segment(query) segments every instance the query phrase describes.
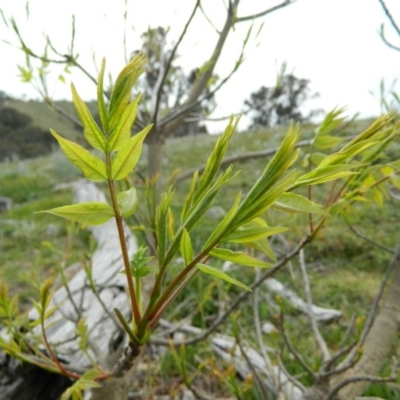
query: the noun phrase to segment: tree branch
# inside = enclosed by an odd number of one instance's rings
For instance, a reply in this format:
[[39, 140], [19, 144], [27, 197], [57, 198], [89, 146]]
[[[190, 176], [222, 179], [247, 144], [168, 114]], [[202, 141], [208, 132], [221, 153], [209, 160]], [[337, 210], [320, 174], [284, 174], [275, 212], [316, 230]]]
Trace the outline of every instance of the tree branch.
[[381, 382], [379, 383], [387, 382], [391, 382], [395, 380], [395, 377], [389, 377], [383, 378], [375, 376], [365, 375], [363, 376], [355, 376], [345, 379], [339, 383], [333, 388], [330, 391], [325, 399], [326, 400], [332, 400], [336, 397], [335, 396], [341, 389], [350, 384], [357, 382], [365, 381], [370, 382]]
[[[165, 67], [164, 72], [160, 74], [161, 78], [156, 84], [154, 89], [156, 93], [156, 97], [154, 109], [153, 114], [153, 122], [155, 125], [157, 124], [158, 114], [161, 98], [162, 90], [164, 83], [172, 64], [174, 58], [176, 53], [179, 46], [186, 34], [189, 26], [190, 25], [201, 2], [200, 0], [197, 0], [192, 12], [177, 42], [173, 48], [170, 56]], [[161, 63], [162, 68], [163, 63]]]
[[359, 232], [355, 227], [349, 224], [348, 225], [349, 229], [357, 236], [366, 241], [381, 249], [382, 249], [392, 254], [396, 253], [395, 252], [393, 249], [383, 245], [373, 240]]
[[306, 268], [306, 264], [304, 258], [304, 252], [301, 248], [299, 255], [299, 259], [300, 267], [303, 277], [304, 284], [307, 303], [307, 307], [308, 313], [310, 319], [313, 332], [316, 340], [318, 344], [323, 355], [324, 362], [327, 362], [331, 357], [326, 343], [319, 330], [314, 314], [312, 310], [312, 299], [311, 295], [310, 284]]
[[[396, 32], [399, 37], [400, 37], [400, 29], [396, 22], [395, 22], [393, 17], [390, 12], [383, 0], [378, 0], [380, 3], [384, 11], [392, 26]], [[387, 46], [397, 51], [400, 51], [400, 47], [394, 45], [387, 40], [384, 33], [384, 25], [382, 24], [381, 30], [380, 34], [383, 41]]]
[[236, 10], [240, 0], [234, 0], [234, 2], [230, 4], [225, 23], [215, 47], [211, 56], [205, 65], [205, 70], [193, 86], [186, 101], [183, 106], [181, 111], [172, 118], [168, 124], [165, 120], [159, 124], [164, 126], [164, 135], [167, 137], [171, 135], [180, 125], [184, 119], [188, 111], [194, 107], [206, 87], [208, 82], [212, 75], [216, 64], [222, 52], [223, 47], [233, 24], [236, 13]]
[[315, 381], [317, 377], [315, 373], [306, 363], [301, 356], [294, 347], [286, 333], [284, 326], [284, 316], [282, 312], [279, 319], [281, 331], [281, 333], [283, 337], [284, 341], [290, 352], [298, 362], [303, 368], [313, 379]]
[[256, 14], [248, 15], [249, 16], [240, 17], [236, 18], [235, 22], [242, 22], [252, 20], [264, 16], [277, 10], [285, 7], [289, 5], [294, 3], [296, 0], [285, 0], [284, 2], [273, 7]]

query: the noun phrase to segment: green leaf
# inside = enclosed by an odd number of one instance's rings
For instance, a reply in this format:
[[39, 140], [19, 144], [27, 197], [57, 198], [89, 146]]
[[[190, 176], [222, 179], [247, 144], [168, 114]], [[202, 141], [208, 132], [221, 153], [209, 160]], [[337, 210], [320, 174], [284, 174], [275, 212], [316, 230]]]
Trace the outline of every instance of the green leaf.
[[100, 159], [92, 154], [81, 146], [75, 143], [65, 139], [58, 135], [54, 130], [50, 129], [51, 132], [58, 142], [61, 148], [70, 161], [81, 170], [86, 178], [93, 181], [107, 181], [107, 171], [106, 164]]
[[[132, 276], [136, 278], [142, 278], [148, 275], [154, 271], [154, 267], [148, 265], [149, 262], [155, 258], [153, 257], [147, 257], [146, 252], [147, 254], [147, 248], [143, 246], [139, 248], [130, 261], [131, 271]], [[124, 269], [121, 273], [125, 273]]]
[[128, 65], [127, 64], [117, 77], [108, 108], [109, 126], [111, 130], [115, 129], [118, 125], [121, 117], [129, 102], [131, 96], [132, 88], [140, 75], [144, 70], [145, 65], [147, 61], [145, 56], [141, 54], [137, 54]]
[[189, 234], [186, 229], [183, 229], [183, 232], [182, 237], [180, 243], [180, 251], [186, 265], [187, 265], [192, 261], [193, 257], [193, 251], [191, 242]]
[[131, 187], [129, 190], [121, 192], [117, 195], [117, 200], [120, 213], [122, 217], [128, 217], [134, 214], [136, 210], [138, 201], [137, 200], [137, 193], [135, 188]]
[[106, 148], [106, 144], [105, 139], [102, 132], [93, 118], [89, 110], [78, 94], [73, 84], [71, 84], [72, 95], [73, 97], [73, 102], [80, 119], [84, 127], [84, 135], [89, 144], [96, 149], [104, 152]]
[[240, 206], [235, 221], [235, 223], [240, 225], [253, 219], [266, 210], [270, 205], [286, 188], [282, 186], [287, 184], [289, 180], [293, 178], [293, 174], [289, 173], [287, 177], [283, 177], [287, 170], [296, 160], [299, 153], [299, 148], [296, 152], [295, 147], [300, 134], [298, 125], [290, 125], [283, 141], [277, 152], [268, 164], [254, 186], [252, 188], [245, 199]]
[[101, 385], [94, 380], [101, 375], [101, 372], [97, 370], [90, 370], [86, 372], [63, 393], [60, 400], [68, 400], [70, 399], [75, 400], [79, 400], [83, 399], [82, 392], [87, 389], [101, 387]]
[[338, 152], [330, 155], [325, 158], [318, 167], [338, 165], [354, 157], [358, 154], [369, 148], [378, 144], [380, 142], [374, 142], [366, 140], [356, 143], [351, 146], [346, 145]]
[[227, 228], [229, 224], [235, 216], [241, 199], [241, 193], [238, 193], [238, 194], [235, 199], [234, 203], [229, 211], [218, 225], [214, 231], [210, 236], [203, 248], [203, 249], [206, 248], [214, 241], [220, 236], [222, 235]]
[[100, 72], [98, 78], [97, 92], [98, 110], [102, 125], [105, 132], [108, 132], [108, 121], [107, 110], [106, 105], [104, 99], [104, 91], [103, 87], [105, 67], [106, 65], [106, 60], [103, 58]]
[[293, 170], [281, 179], [271, 188], [264, 193], [259, 193], [253, 196], [252, 202], [249, 202], [247, 196], [244, 202], [240, 205], [237, 215], [234, 220], [235, 227], [237, 228], [253, 220], [261, 215], [286, 191], [291, 188], [297, 177], [297, 172]]
[[132, 102], [127, 105], [121, 116], [115, 129], [114, 129], [110, 138], [109, 147], [110, 152], [119, 150], [126, 145], [129, 140], [131, 136], [131, 129], [136, 117], [138, 104], [141, 97], [139, 93]]
[[271, 264], [257, 259], [250, 256], [241, 252], [235, 252], [231, 250], [222, 248], [216, 248], [210, 251], [210, 255], [225, 261], [230, 261], [237, 264], [254, 267], [265, 268], [270, 268]]
[[283, 227], [258, 227], [260, 228], [244, 229], [240, 229], [229, 235], [223, 238], [223, 242], [240, 243], [249, 243], [257, 241], [266, 238], [275, 234], [287, 231], [287, 228]]
[[329, 135], [319, 135], [315, 140], [313, 146], [317, 149], [329, 149], [335, 146], [336, 146], [344, 141], [344, 138], [340, 137], [337, 137]]
[[198, 186], [193, 196], [193, 201], [196, 205], [202, 198], [207, 190], [210, 186], [218, 171], [223, 158], [226, 152], [231, 138], [239, 122], [240, 118], [235, 118], [231, 115], [228, 125], [225, 129], [223, 133], [218, 139], [212, 152], [207, 160], [205, 168], [199, 180]]
[[74, 221], [87, 225], [100, 225], [106, 222], [115, 215], [114, 214], [113, 210], [108, 204], [100, 202], [91, 202], [87, 203], [80, 203], [72, 205], [64, 206], [42, 211], [36, 213], [49, 213], [55, 215]]
[[199, 172], [197, 169], [193, 175], [193, 177], [191, 183], [190, 188], [185, 198], [185, 200], [182, 207], [181, 219], [182, 223], [187, 217], [190, 211], [192, 206], [192, 202], [193, 196], [195, 192], [197, 180], [198, 180]]
[[[263, 238], [250, 243], [245, 243], [245, 245], [256, 250], [261, 252], [268, 256], [272, 261], [276, 262], [276, 256], [273, 251], [269, 243], [268, 238]], [[245, 224], [242, 228], [247, 230], [248, 229], [264, 228], [268, 227], [267, 223], [261, 218], [255, 218], [255, 219]]]
[[164, 263], [164, 258], [168, 244], [168, 216], [173, 194], [171, 189], [167, 191], [162, 193], [159, 203], [156, 208], [156, 229], [157, 245], [157, 249], [160, 267]]
[[340, 126], [344, 120], [344, 118], [339, 117], [343, 114], [344, 110], [343, 108], [340, 109], [335, 109], [331, 111], [327, 114], [322, 122], [319, 126], [316, 131], [316, 136], [322, 135], [326, 135], [334, 130]]
[[148, 133], [151, 129], [153, 125], [149, 125], [130, 139], [126, 145], [118, 152], [116, 156], [112, 162], [111, 171], [111, 175], [113, 180], [119, 180], [125, 178], [134, 168], [140, 156], [142, 149], [142, 145], [145, 138]]
[[300, 177], [289, 189], [292, 190], [298, 187], [306, 185], [312, 185], [319, 184], [331, 181], [340, 178], [352, 175], [358, 174], [358, 172], [348, 171], [352, 169], [358, 166], [357, 165], [349, 164], [337, 164], [339, 165], [334, 165], [318, 167], [310, 172]]
[[321, 206], [315, 203], [300, 195], [292, 193], [284, 193], [279, 197], [278, 201], [274, 203], [274, 207], [287, 212], [292, 213], [309, 213], [321, 215], [328, 215], [321, 207]]
[[248, 291], [252, 291], [248, 286], [231, 277], [224, 272], [216, 268], [203, 264], [197, 264], [196, 267], [201, 271], [207, 274], [217, 277], [217, 278], [225, 281], [240, 287]]
[[169, 238], [171, 241], [173, 240], [175, 236], [174, 225], [174, 216], [171, 207], [169, 207], [167, 215], [167, 230]]

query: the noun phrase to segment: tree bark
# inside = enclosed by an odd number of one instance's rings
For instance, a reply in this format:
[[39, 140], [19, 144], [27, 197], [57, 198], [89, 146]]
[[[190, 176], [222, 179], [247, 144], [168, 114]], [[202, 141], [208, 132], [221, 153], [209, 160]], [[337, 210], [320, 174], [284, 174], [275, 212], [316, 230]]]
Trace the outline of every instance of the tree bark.
[[[331, 387], [338, 383], [344, 379], [354, 376], [369, 375], [373, 376], [377, 375], [383, 363], [391, 352], [395, 343], [399, 326], [400, 318], [400, 261], [398, 257], [395, 266], [395, 271], [393, 279], [389, 287], [387, 295], [385, 300], [366, 339], [363, 349], [363, 353], [359, 361], [355, 366], [344, 373], [336, 377], [332, 383]], [[361, 396], [369, 384], [369, 382], [363, 381], [354, 383], [344, 387], [339, 393], [338, 400], [346, 400]]]
[[156, 137], [147, 142], [148, 151], [147, 155], [148, 167], [148, 176], [153, 177], [161, 173], [162, 168], [163, 142], [161, 138]]

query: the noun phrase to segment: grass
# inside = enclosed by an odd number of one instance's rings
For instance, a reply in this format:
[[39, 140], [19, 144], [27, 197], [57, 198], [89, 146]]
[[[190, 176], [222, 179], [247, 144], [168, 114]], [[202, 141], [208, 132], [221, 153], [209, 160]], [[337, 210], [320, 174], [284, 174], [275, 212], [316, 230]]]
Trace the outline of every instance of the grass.
[[[67, 240], [72, 240], [73, 249], [68, 260], [70, 264], [80, 259], [89, 242], [88, 234], [77, 227], [51, 216], [32, 212], [71, 203], [71, 194], [67, 191], [53, 191], [55, 184], [77, 179], [80, 175], [59, 152], [49, 156], [27, 161], [8, 162], [0, 165], [0, 196], [10, 196], [14, 203], [14, 209], [0, 215], [0, 261], [2, 276], [13, 292], [19, 292], [25, 304], [35, 293], [36, 289], [26, 281], [38, 281], [48, 274], [55, 275]], [[321, 233], [319, 238], [306, 249], [306, 259], [309, 266], [314, 304], [324, 307], [340, 309], [344, 315], [340, 323], [320, 327], [330, 347], [334, 349], [341, 340], [352, 316], [356, 315], [361, 324], [378, 289], [382, 275], [389, 262], [390, 255], [372, 246], [352, 233], [341, 218], [333, 218]], [[177, 393], [183, 385], [179, 360], [180, 353], [185, 350], [184, 358], [188, 382], [192, 385], [219, 396], [234, 396], [249, 399], [262, 398], [251, 378], [239, 379], [229, 363], [215, 356], [206, 342], [185, 348], [166, 351], [159, 361], [144, 355], [144, 365], [131, 389], [148, 393]], [[222, 307], [241, 291], [236, 288], [199, 274], [177, 300], [176, 305], [166, 317], [171, 321], [178, 321], [189, 317], [191, 324], [204, 329], [210, 326]], [[198, 137], [174, 138], [166, 142], [164, 164], [166, 174], [171, 174], [177, 165], [182, 171], [204, 163], [217, 138], [203, 135]], [[398, 225], [397, 204], [389, 201], [384, 209], [372, 204], [359, 210], [358, 230], [391, 248], [395, 245]], [[309, 332], [310, 328], [307, 318], [289, 305], [285, 305], [287, 329], [296, 346], [311, 366], [317, 368], [321, 361], [318, 350]], [[282, 129], [272, 129], [268, 131], [244, 132], [234, 135], [228, 155], [276, 147], [282, 135]], [[266, 160], [253, 160], [236, 166], [242, 171], [235, 181], [221, 193], [215, 205], [228, 210], [237, 191], [247, 192], [265, 165]], [[307, 218], [289, 215], [272, 209], [267, 215], [268, 223], [294, 226], [285, 236], [290, 244], [294, 244], [307, 230]], [[235, 316], [243, 341], [257, 348], [253, 325], [253, 302], [244, 303]], [[300, 273], [295, 260], [292, 273], [286, 269], [276, 277], [304, 298], [304, 291]], [[264, 293], [260, 306], [261, 322], [270, 321], [274, 323], [279, 309], [273, 297]], [[218, 221], [206, 216], [193, 237], [193, 246], [198, 249]], [[400, 398], [388, 384], [374, 384], [368, 390], [368, 394], [396, 400]], [[190, 184], [190, 179], [177, 184], [173, 207], [174, 214], [179, 215], [179, 206]], [[255, 272], [252, 268], [234, 268], [229, 272], [248, 285], [254, 280]], [[283, 356], [288, 369], [295, 374], [304, 372], [286, 351]], [[278, 334], [265, 335], [266, 345], [279, 349], [283, 342]], [[342, 135], [352, 135], [367, 126], [368, 121], [359, 121], [348, 127]], [[220, 333], [232, 334], [232, 324], [228, 322], [220, 328]], [[324, 197], [327, 188], [321, 186], [314, 195]], [[303, 137], [308, 138], [313, 126], [306, 126]], [[144, 154], [138, 167], [144, 168]], [[304, 383], [310, 383], [307, 377], [302, 377]], [[383, 373], [387, 372], [389, 366], [383, 366]]]

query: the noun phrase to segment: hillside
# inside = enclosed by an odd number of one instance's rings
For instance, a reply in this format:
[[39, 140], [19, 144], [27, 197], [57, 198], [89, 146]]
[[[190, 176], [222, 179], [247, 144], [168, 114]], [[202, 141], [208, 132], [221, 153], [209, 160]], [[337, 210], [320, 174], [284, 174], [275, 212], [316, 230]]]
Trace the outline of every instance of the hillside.
[[[0, 215], [0, 253], [1, 277], [9, 286], [12, 293], [19, 292], [24, 308], [37, 292], [37, 285], [47, 274], [56, 277], [65, 256], [69, 265], [85, 258], [94, 245], [88, 232], [81, 226], [69, 223], [48, 214], [35, 214], [33, 212], [68, 204], [72, 201], [70, 190], [53, 191], [56, 184], [77, 179], [82, 175], [57, 151], [47, 156], [0, 164], [0, 196], [12, 197], [14, 208]], [[347, 335], [346, 331], [354, 317], [356, 322], [354, 329], [357, 333], [376, 294], [391, 255], [380, 250], [351, 232], [342, 218], [338, 217], [333, 219], [317, 241], [308, 248], [306, 255], [309, 262], [313, 300], [318, 306], [339, 309], [344, 315], [339, 323], [319, 327], [333, 350]], [[177, 306], [165, 318], [171, 321], [179, 321], [188, 318], [195, 327], [206, 328], [213, 320], [221, 308], [238, 294], [237, 288], [227, 286], [205, 276], [199, 276], [177, 300]], [[201, 343], [179, 350], [193, 379], [211, 390], [217, 390], [221, 398], [235, 396], [234, 384], [240, 386], [240, 392], [246, 393], [245, 399], [260, 398], [253, 395], [254, 382], [241, 380], [229, 370], [229, 365], [216, 357], [205, 343]], [[165, 176], [203, 164], [217, 140], [216, 136], [201, 135], [197, 137], [173, 138], [166, 143], [163, 161]], [[360, 219], [355, 222], [358, 229], [365, 235], [388, 247], [394, 247], [398, 228], [398, 204], [389, 201], [384, 208], [373, 205], [360, 210]], [[145, 371], [146, 379], [135, 381], [133, 389], [173, 391], [180, 380], [176, 354], [167, 351], [156, 365], [149, 365]], [[315, 344], [309, 332], [308, 320], [290, 305], [285, 304], [288, 329], [296, 347], [312, 367], [318, 366], [321, 361], [316, 355]], [[228, 155], [277, 147], [285, 131], [285, 127], [254, 132], [240, 132], [233, 136]], [[231, 206], [235, 194], [239, 191], [246, 193], [265, 165], [266, 159], [258, 159], [234, 165], [241, 172], [214, 204], [226, 210]], [[285, 241], [273, 243], [278, 247], [292, 246], [307, 228], [307, 219], [271, 210], [266, 217], [272, 226], [289, 222], [294, 227], [285, 236]], [[240, 331], [246, 341], [257, 347], [253, 326], [253, 301], [248, 301], [236, 315]], [[305, 298], [296, 260], [290, 267], [276, 277], [303, 298]], [[273, 295], [263, 292], [259, 316], [264, 321], [276, 321], [278, 310]], [[373, 384], [367, 393], [391, 400], [400, 400], [400, 395], [389, 384]], [[194, 248], [199, 246], [218, 221], [211, 215], [202, 220], [197, 236], [192, 238]], [[178, 217], [181, 203], [190, 185], [190, 179], [176, 185], [172, 207], [174, 213]], [[282, 356], [291, 373], [300, 376], [304, 383], [310, 383], [297, 362], [285, 351]], [[339, 135], [352, 136], [365, 128], [371, 121], [356, 121], [343, 130]], [[254, 278], [254, 269], [239, 268], [231, 272], [248, 285]], [[20, 112], [24, 107], [32, 113], [45, 113], [45, 105], [17, 102]], [[140, 212], [145, 213], [144, 195], [145, 189], [134, 174], [132, 178], [139, 192]], [[43, 117], [41, 124], [60, 124], [58, 129], [64, 134], [68, 123], [58, 120], [57, 114], [51, 114], [51, 122]], [[279, 349], [284, 345], [277, 334], [267, 336], [268, 346]], [[130, 218], [129, 223], [141, 242], [141, 228]], [[303, 138], [309, 138], [316, 126], [304, 125]], [[233, 321], [221, 328], [221, 333], [231, 334]], [[139, 169], [145, 174], [145, 153], [139, 162]], [[323, 195], [327, 187], [321, 186], [316, 196]], [[70, 126], [71, 136], [80, 134]], [[389, 365], [384, 365], [383, 373], [388, 373]], [[212, 370], [207, 369], [205, 365], [213, 365]]]

